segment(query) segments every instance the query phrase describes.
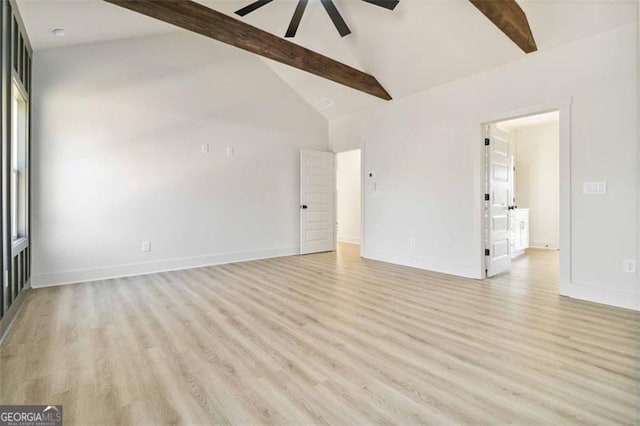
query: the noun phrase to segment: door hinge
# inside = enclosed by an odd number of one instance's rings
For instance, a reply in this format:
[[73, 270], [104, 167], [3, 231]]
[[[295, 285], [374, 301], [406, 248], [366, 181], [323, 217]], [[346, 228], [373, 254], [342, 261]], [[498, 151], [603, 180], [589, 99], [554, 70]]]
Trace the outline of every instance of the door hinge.
[[490, 140], [489, 138], [485, 138], [484, 140], [484, 144], [485, 146], [489, 146], [490, 144]]
[[485, 256], [489, 256], [490, 255], [490, 251], [489, 249], [485, 249], [484, 254], [485, 252]]
[[485, 201], [489, 201], [490, 199], [490, 195], [488, 194], [484, 194], [484, 199]]

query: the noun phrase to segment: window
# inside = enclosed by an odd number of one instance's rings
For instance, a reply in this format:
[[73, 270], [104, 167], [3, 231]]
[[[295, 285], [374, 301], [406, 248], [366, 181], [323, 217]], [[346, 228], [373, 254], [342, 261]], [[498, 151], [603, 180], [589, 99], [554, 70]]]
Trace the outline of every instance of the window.
[[11, 135], [11, 228], [12, 240], [15, 242], [27, 237], [26, 233], [27, 225], [27, 131], [27, 105], [25, 99], [17, 85], [14, 84], [12, 92], [12, 112]]

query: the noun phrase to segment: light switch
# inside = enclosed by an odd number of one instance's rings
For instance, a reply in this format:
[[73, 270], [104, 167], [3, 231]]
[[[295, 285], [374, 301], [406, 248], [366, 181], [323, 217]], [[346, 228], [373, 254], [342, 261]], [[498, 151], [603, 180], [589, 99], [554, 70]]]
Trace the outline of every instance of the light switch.
[[607, 193], [607, 182], [585, 182], [583, 186], [583, 190], [584, 194], [593, 195], [602, 195]]
[[233, 156], [234, 154], [234, 148], [231, 146], [227, 146], [226, 151], [227, 156]]
[[202, 144], [201, 147], [201, 152], [204, 153], [209, 153], [210, 151], [210, 149], [209, 144]]

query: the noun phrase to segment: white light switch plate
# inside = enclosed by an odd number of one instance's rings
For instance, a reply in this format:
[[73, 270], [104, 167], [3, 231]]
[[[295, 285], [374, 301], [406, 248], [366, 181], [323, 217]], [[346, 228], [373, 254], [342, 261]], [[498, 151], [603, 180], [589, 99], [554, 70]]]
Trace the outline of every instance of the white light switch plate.
[[584, 194], [595, 195], [602, 195], [607, 193], [607, 182], [585, 182], [583, 188]]

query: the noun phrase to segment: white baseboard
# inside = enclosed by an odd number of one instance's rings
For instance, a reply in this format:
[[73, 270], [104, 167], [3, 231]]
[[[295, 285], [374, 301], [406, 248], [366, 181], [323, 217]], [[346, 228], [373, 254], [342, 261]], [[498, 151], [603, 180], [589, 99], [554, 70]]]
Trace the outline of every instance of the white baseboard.
[[33, 274], [31, 278], [31, 288], [37, 288], [110, 279], [132, 276], [202, 267], [246, 261], [295, 255], [299, 254], [299, 247], [284, 247], [286, 248], [267, 249], [245, 252], [228, 253], [189, 258], [170, 259], [151, 262], [110, 266], [49, 273]]
[[[603, 304], [634, 310], [640, 310], [640, 294], [631, 292], [616, 290], [590, 285], [573, 284], [564, 284], [560, 286], [560, 295], [588, 301]], [[479, 278], [477, 268], [466, 265], [462, 265], [412, 257], [375, 252], [365, 252], [364, 257], [369, 259], [407, 266], [423, 269], [436, 272], [477, 279]]]
[[401, 265], [436, 272], [468, 278], [479, 279], [484, 278], [478, 274], [479, 268], [476, 266], [471, 266], [439, 261], [430, 259], [418, 258], [402, 255], [398, 255], [375, 252], [365, 252], [363, 257], [374, 260]]
[[530, 242], [529, 246], [532, 248], [543, 249], [558, 250], [558, 243], [556, 242], [548, 242], [530, 241]]
[[360, 244], [361, 240], [360, 241], [360, 237], [354, 236], [350, 236], [338, 235], [337, 238], [338, 242], [341, 242], [353, 244]]
[[517, 249], [519, 250], [515, 250], [510, 253], [511, 254], [511, 258], [514, 259], [524, 254], [525, 253], [525, 249]]
[[634, 310], [640, 310], [640, 294], [631, 292], [611, 289], [597, 286], [572, 283], [560, 284], [560, 295], [582, 300]]

